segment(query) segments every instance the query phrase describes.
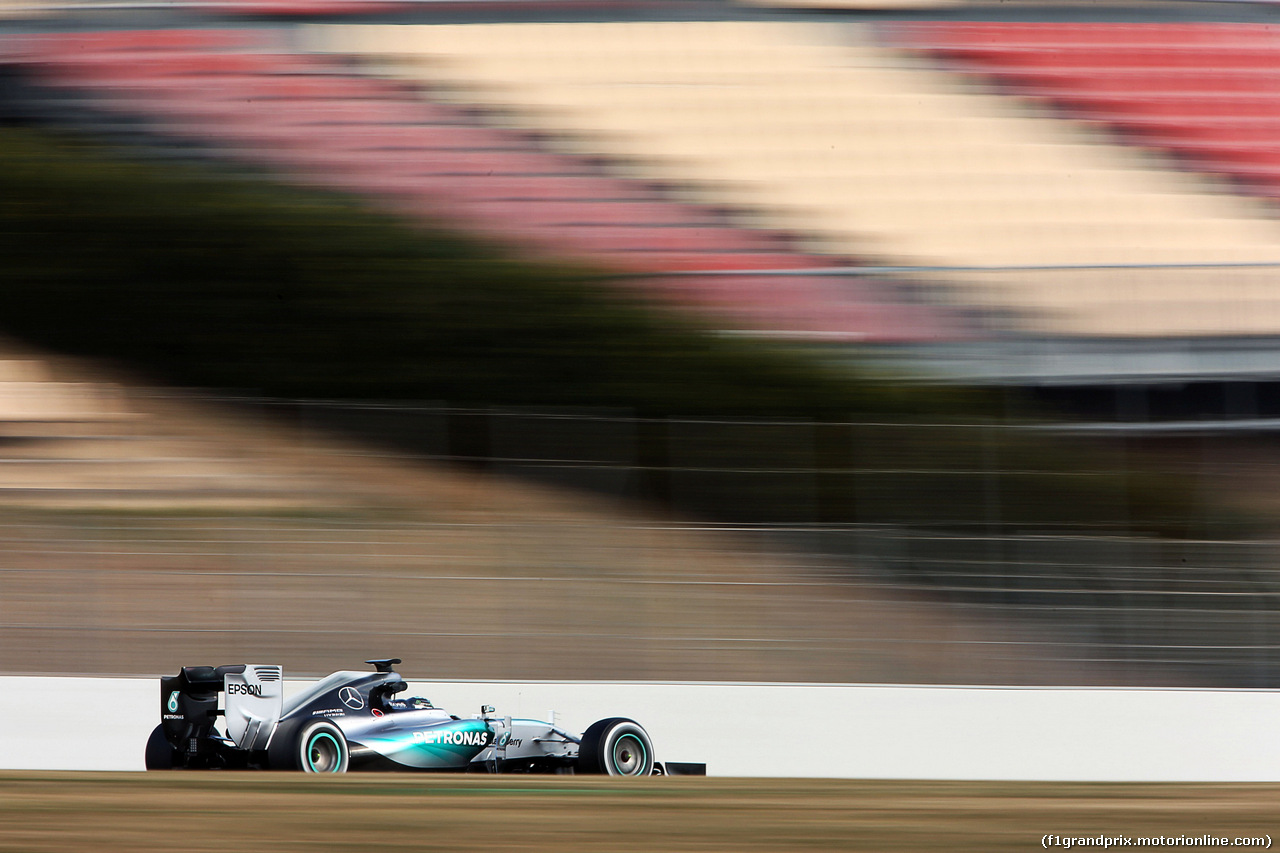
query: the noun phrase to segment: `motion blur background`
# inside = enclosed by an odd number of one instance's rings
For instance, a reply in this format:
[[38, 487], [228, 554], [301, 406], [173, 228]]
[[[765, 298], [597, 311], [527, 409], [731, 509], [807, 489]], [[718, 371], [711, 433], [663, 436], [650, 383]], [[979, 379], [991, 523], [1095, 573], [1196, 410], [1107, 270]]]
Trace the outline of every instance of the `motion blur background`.
[[611, 679], [1280, 687], [1280, 215], [1280, 10], [1270, 3], [863, 0], [51, 0], [0, 1], [0, 635], [0, 672], [157, 674], [187, 664], [264, 660], [303, 676], [397, 655], [408, 678]]

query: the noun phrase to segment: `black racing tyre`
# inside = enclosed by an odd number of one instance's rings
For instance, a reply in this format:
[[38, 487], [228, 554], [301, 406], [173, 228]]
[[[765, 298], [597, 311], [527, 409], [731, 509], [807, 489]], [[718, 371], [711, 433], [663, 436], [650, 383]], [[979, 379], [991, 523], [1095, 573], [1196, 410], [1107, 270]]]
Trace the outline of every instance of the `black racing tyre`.
[[646, 776], [652, 774], [654, 769], [654, 750], [649, 736], [639, 724], [627, 718], [608, 718], [592, 724], [582, 736], [577, 765], [577, 773], [600, 774], [614, 776]]
[[324, 720], [317, 720], [308, 723], [302, 727], [293, 743], [292, 756], [295, 769], [311, 773], [342, 773], [347, 771], [349, 760], [349, 749], [345, 737], [339, 728], [332, 723]]
[[145, 750], [145, 766], [147, 770], [172, 770], [178, 762], [178, 753], [165, 738], [162, 725], [157, 725], [148, 738]]

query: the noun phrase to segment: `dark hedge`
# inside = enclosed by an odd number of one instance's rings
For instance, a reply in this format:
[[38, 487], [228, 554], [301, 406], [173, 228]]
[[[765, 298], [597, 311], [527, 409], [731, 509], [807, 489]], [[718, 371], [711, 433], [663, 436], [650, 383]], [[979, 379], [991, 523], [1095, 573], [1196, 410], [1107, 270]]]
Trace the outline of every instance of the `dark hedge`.
[[116, 358], [176, 383], [246, 389], [277, 396], [357, 399], [447, 400], [459, 404], [611, 405], [647, 414], [808, 414], [909, 410], [938, 405], [899, 390], [866, 384], [787, 351], [706, 334], [686, 319], [652, 310], [598, 272], [577, 267], [516, 260], [498, 248], [455, 233], [411, 227], [336, 196], [248, 181], [210, 170], [119, 159], [74, 138], [8, 129], [0, 134], [0, 325], [29, 339], [70, 352]]
[[[843, 524], [873, 517], [887, 523], [943, 527], [955, 508], [967, 517], [994, 490], [1003, 495], [999, 529], [1115, 529], [1115, 494], [1124, 494], [1124, 526], [1175, 534], [1192, 522], [1191, 489], [1174, 477], [1104, 471], [1092, 479], [1066, 476], [1098, 467], [1052, 438], [1002, 433], [995, 451], [968, 432], [932, 437], [922, 453], [942, 456], [944, 462], [880, 488], [873, 506], [856, 497], [855, 472], [880, 465], [837, 424], [853, 421], [981, 421], [996, 409], [986, 393], [882, 382], [825, 365], [799, 351], [710, 334], [691, 321], [646, 305], [601, 271], [517, 259], [501, 247], [445, 230], [415, 227], [372, 212], [345, 197], [282, 186], [210, 164], [151, 162], [135, 152], [105, 150], [82, 136], [0, 127], [0, 329], [54, 349], [118, 361], [163, 381], [289, 399], [443, 401], [454, 406], [614, 406], [648, 419], [678, 416], [789, 418], [815, 422], [813, 466], [820, 521]], [[770, 470], [791, 451], [766, 436], [726, 428], [707, 438], [683, 467], [709, 474], [693, 491], [707, 499], [691, 509], [734, 521], [786, 519], [797, 498], [769, 477], [717, 476], [716, 471]], [[653, 472], [657, 485], [645, 490], [661, 498], [669, 443], [665, 431], [643, 428], [637, 470]], [[1003, 462], [995, 479], [983, 464], [993, 454]]]

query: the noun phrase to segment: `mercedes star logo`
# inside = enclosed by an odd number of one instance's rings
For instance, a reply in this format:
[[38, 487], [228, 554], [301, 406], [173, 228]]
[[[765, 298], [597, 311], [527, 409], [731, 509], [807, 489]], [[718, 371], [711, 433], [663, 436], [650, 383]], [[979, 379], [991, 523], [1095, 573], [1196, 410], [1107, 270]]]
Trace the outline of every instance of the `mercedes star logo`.
[[365, 703], [359, 692], [354, 687], [345, 687], [340, 690], [338, 695], [343, 704], [352, 709], [359, 710], [363, 708]]

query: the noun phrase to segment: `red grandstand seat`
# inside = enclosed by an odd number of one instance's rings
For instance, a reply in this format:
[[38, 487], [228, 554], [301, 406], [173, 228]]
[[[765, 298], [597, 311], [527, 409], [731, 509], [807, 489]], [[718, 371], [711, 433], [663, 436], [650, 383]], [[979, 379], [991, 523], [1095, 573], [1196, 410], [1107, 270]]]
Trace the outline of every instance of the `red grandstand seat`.
[[408, 3], [392, 0], [198, 0], [195, 5], [226, 14], [279, 17], [298, 16], [312, 17], [321, 16], [377, 14], [404, 8]]
[[1280, 118], [1280, 98], [1260, 98], [1213, 96], [1192, 96], [1188, 97], [1155, 97], [1137, 98], [1124, 102], [1123, 109], [1130, 114], [1171, 117], [1181, 122], [1192, 119], [1232, 119], [1243, 116], [1258, 118]]
[[1202, 96], [1211, 94], [1232, 97], [1251, 97], [1280, 96], [1280, 69], [1233, 71], [1213, 69], [1125, 68], [1108, 67], [1043, 75], [1046, 83], [1060, 82], [1081, 91], [1116, 96], [1138, 97], [1157, 96]]
[[987, 22], [940, 22], [910, 26], [908, 34], [914, 44], [924, 47], [937, 48], [993, 43], [1005, 46], [1040, 50], [1102, 47], [1123, 48], [1174, 46], [1190, 49], [1273, 45], [1278, 39], [1274, 31], [1262, 26], [1249, 24], [1177, 23], [1153, 23], [1123, 24], [1100, 22], [1095, 23]]
[[763, 331], [817, 336], [829, 340], [886, 342], [956, 335], [959, 330], [925, 306], [906, 306], [888, 297], [876, 283], [860, 278], [815, 278], [803, 275], [785, 276], [693, 275], [664, 277], [642, 282], [643, 288], [667, 300], [712, 311]]
[[489, 219], [502, 219], [534, 225], [565, 225], [593, 227], [606, 226], [712, 226], [708, 216], [694, 208], [686, 209], [669, 203], [575, 199], [524, 198], [496, 200], [476, 199], [466, 204], [464, 209], [468, 215]]
[[[468, 182], [471, 197], [479, 201], [517, 200], [522, 199], [627, 201], [638, 203], [655, 200], [655, 194], [640, 184], [595, 174], [563, 175], [506, 175], [497, 180], [473, 180]], [[665, 208], [684, 210], [683, 206], [669, 205]], [[680, 213], [672, 213], [673, 220], [681, 217]]]
[[823, 263], [815, 259], [789, 253], [694, 251], [639, 250], [627, 252], [620, 251], [611, 253], [611, 260], [633, 269], [656, 271], [746, 270], [754, 271], [800, 269], [820, 267]]
[[[326, 59], [285, 55], [270, 48], [271, 36], [242, 38], [234, 31], [167, 32], [163, 34], [123, 33], [81, 38], [53, 36], [23, 54], [60, 85], [93, 89], [104, 106], [146, 118], [164, 132], [212, 144], [218, 151], [276, 169], [298, 182], [346, 190], [378, 199], [382, 205], [454, 227], [466, 222], [500, 238], [523, 240], [550, 253], [582, 256], [622, 269], [651, 273], [678, 270], [800, 270], [827, 265], [830, 261], [788, 251], [779, 235], [729, 227], [715, 210], [667, 202], [654, 187], [603, 175], [593, 162], [544, 150], [520, 133], [480, 125], [464, 109], [426, 102], [403, 86], [379, 79], [356, 77]], [[945, 325], [929, 321], [918, 308], [878, 301], [859, 283], [790, 278], [786, 283], [754, 279], [703, 281], [685, 291], [685, 300], [720, 308], [764, 329], [863, 338], [869, 335], [936, 336]]]
[[608, 225], [572, 228], [525, 223], [514, 226], [517, 233], [548, 243], [595, 253], [696, 252], [709, 252], [724, 251], [717, 241], [715, 229], [679, 226]]
[[82, 55], [58, 61], [68, 73], [80, 70], [97, 78], [122, 78], [233, 74], [255, 74], [272, 73], [278, 66], [269, 54], [233, 52], [193, 52], [156, 51], [144, 53]]
[[[265, 99], [306, 101], [336, 99], [375, 99], [399, 95], [399, 88], [379, 79], [329, 74], [313, 74], [275, 73], [234, 81], [236, 91], [245, 96]], [[431, 104], [424, 101], [420, 107], [424, 112], [433, 109]]]
[[987, 23], [979, 24], [935, 24], [906, 28], [906, 41], [978, 64], [981, 73], [993, 74], [1035, 94], [1050, 98], [1092, 119], [1109, 122], [1146, 144], [1167, 147], [1198, 167], [1254, 182], [1266, 192], [1275, 193], [1271, 177], [1280, 122], [1280, 36], [1264, 25], [1195, 23], [1171, 25]]
[[25, 36], [23, 42], [28, 48], [39, 52], [51, 60], [65, 61], [92, 54], [155, 51], [208, 51], [261, 49], [280, 43], [273, 34], [261, 30], [201, 28], [195, 29], [105, 30], [41, 34]]
[[435, 149], [498, 150], [517, 150], [521, 148], [511, 135], [490, 128], [468, 124], [446, 123], [447, 118], [457, 123], [458, 116], [413, 110], [401, 114], [408, 123], [392, 124], [363, 124], [359, 133], [332, 140], [330, 145], [357, 148], [374, 154], [384, 151]]
[[295, 158], [299, 165], [322, 168], [327, 164], [348, 164], [351, 169], [377, 174], [465, 176], [470, 179], [499, 182], [507, 176], [558, 175], [576, 168], [581, 175], [588, 167], [584, 164], [531, 151], [472, 151], [449, 149], [379, 151], [376, 157], [351, 146], [328, 146], [315, 140], [312, 135], [298, 133], [296, 128], [286, 127], [272, 130], [273, 138], [294, 140], [298, 143], [281, 154]]

